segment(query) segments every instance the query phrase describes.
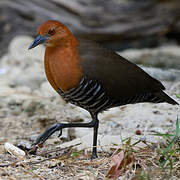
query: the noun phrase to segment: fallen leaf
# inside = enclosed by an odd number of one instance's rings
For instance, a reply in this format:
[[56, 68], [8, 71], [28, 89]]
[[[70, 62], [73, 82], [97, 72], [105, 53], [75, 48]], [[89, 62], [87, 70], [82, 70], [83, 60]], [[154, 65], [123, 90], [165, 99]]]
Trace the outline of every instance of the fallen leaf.
[[130, 164], [132, 162], [133, 158], [132, 159], [132, 154], [130, 154], [127, 152], [124, 153], [124, 151], [122, 151], [112, 157], [112, 165], [109, 170], [106, 176], [107, 178], [114, 179], [114, 180], [118, 178], [124, 171], [126, 166]]

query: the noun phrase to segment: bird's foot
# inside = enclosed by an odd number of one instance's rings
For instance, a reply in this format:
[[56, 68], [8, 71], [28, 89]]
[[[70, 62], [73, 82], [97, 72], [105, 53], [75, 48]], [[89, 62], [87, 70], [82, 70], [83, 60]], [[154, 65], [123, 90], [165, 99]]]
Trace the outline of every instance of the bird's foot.
[[92, 152], [91, 160], [93, 160], [97, 158], [98, 158], [97, 152]]
[[60, 123], [58, 123], [54, 125], [47, 129], [46, 130], [46, 131], [39, 136], [33, 144], [34, 145], [42, 145], [51, 135], [57, 131], [60, 131], [60, 133], [58, 137], [60, 137], [62, 134], [62, 127]]

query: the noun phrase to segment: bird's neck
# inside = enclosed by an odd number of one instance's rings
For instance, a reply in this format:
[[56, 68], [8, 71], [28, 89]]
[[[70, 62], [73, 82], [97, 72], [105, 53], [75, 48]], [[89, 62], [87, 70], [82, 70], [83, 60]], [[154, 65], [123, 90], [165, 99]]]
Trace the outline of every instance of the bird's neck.
[[82, 77], [82, 71], [80, 67], [79, 61], [79, 57], [77, 48], [78, 44], [77, 40], [73, 37], [63, 46], [49, 47], [46, 48], [45, 57], [45, 70], [47, 78], [50, 83], [56, 91], [60, 89], [63, 91], [65, 91], [77, 86], [79, 83]]

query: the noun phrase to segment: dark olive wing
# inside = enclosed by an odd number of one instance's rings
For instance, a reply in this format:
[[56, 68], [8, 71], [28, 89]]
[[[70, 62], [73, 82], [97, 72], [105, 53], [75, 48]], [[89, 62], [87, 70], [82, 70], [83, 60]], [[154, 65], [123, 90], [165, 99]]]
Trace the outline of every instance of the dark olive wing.
[[113, 98], [119, 99], [126, 98], [137, 95], [138, 94], [142, 94], [148, 92], [156, 92], [164, 90], [165, 88], [159, 81], [153, 78], [140, 68], [136, 65], [130, 62], [124, 58], [120, 56], [114, 52], [106, 49], [94, 42], [80, 39], [79, 51], [80, 57], [80, 61], [84, 71], [84, 75], [90, 78], [90, 79], [94, 79], [101, 83], [107, 93]]

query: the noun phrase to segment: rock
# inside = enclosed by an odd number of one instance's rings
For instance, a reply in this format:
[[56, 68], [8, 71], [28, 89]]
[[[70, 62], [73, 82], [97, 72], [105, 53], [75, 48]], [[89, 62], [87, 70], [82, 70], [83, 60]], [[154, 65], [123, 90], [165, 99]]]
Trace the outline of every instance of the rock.
[[21, 140], [17, 145], [17, 147], [18, 147], [23, 150], [26, 151], [24, 150], [29, 151], [31, 149], [31, 145], [29, 141], [25, 140]]
[[5, 150], [10, 153], [10, 154], [20, 158], [24, 158], [25, 156], [25, 152], [17, 147], [10, 143], [6, 142], [4, 145]]

